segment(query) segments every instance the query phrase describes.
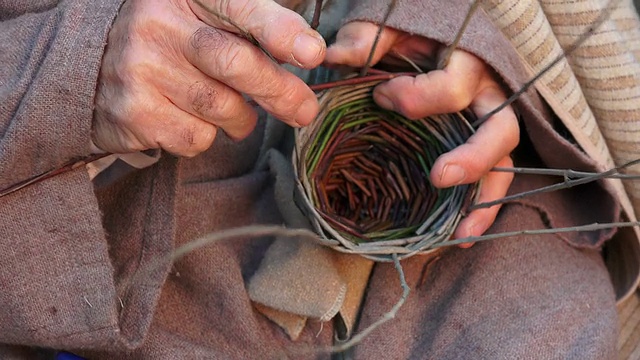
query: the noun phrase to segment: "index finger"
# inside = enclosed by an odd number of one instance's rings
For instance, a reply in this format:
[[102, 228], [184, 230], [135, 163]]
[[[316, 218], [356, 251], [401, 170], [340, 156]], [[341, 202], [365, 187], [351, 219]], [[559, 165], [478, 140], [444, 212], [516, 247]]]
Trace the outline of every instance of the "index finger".
[[302, 16], [291, 10], [284, 8], [272, 0], [189, 0], [191, 9], [201, 20], [209, 25], [245, 35], [249, 34], [267, 51], [277, 59], [302, 68], [312, 68], [318, 66], [323, 61], [326, 50], [326, 44], [321, 35], [312, 29]]
[[[431, 173], [431, 180], [435, 187], [447, 187], [477, 181], [488, 173], [493, 166], [515, 149], [519, 142], [520, 131], [516, 114], [511, 107], [507, 107], [491, 117], [463, 144], [449, 152], [442, 155], [436, 160]], [[501, 104], [505, 98], [501, 90], [493, 85], [481, 90], [471, 105], [471, 109], [479, 116], [486, 114]]]
[[187, 60], [203, 73], [209, 77], [225, 84], [231, 88], [252, 98], [268, 112], [285, 122], [293, 126], [303, 126], [309, 124], [318, 113], [319, 107], [315, 94], [302, 80], [269, 59], [257, 48], [245, 40], [225, 31], [201, 24], [193, 24], [190, 41], [183, 41], [183, 53]]

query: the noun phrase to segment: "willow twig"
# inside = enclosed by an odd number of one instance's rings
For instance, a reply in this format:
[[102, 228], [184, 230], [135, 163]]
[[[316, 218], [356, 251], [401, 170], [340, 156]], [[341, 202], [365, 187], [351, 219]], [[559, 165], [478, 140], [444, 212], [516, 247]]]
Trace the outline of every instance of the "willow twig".
[[[578, 178], [582, 178], [596, 176], [602, 173], [576, 171], [571, 169], [558, 169], [536, 168], [523, 168], [515, 167], [511, 168], [505, 167], [494, 167], [489, 171], [498, 172], [503, 172], [528, 175], [541, 175], [560, 176], [566, 179]], [[612, 179], [633, 180], [640, 179], [640, 175], [627, 174], [621, 173], [607, 175], [607, 178]]]
[[491, 201], [476, 204], [469, 206], [469, 211], [484, 208], [488, 208], [493, 206], [522, 198], [528, 196], [536, 194], [554, 191], [572, 187], [575, 186], [584, 184], [606, 178], [617, 173], [622, 169], [640, 163], [640, 159], [636, 159], [620, 166], [601, 173], [597, 173], [593, 175], [571, 180], [566, 178], [564, 182], [547, 186], [513, 195], [503, 197], [503, 198]]
[[315, 30], [319, 27], [320, 19], [321, 14], [323, 5], [323, 0], [316, 0], [315, 5], [315, 7], [311, 24], [310, 23], [311, 28]]
[[362, 77], [366, 75], [370, 67], [371, 67], [374, 55], [383, 30], [390, 16], [396, 5], [397, 0], [391, 0], [383, 19], [379, 26], [378, 30], [375, 37], [367, 60], [365, 64], [362, 68], [360, 72], [360, 76]]
[[228, 229], [211, 233], [189, 242], [175, 249], [169, 258], [165, 258], [164, 261], [175, 261], [196, 250], [215, 243], [242, 237], [267, 237], [265, 236], [277, 237], [296, 238], [304, 240], [310, 240], [317, 241], [318, 237], [314, 232], [306, 229], [291, 229], [275, 225], [251, 225], [247, 226]]
[[247, 226], [239, 227], [209, 233], [178, 247], [167, 256], [160, 257], [153, 261], [127, 281], [123, 287], [126, 293], [131, 286], [135, 286], [138, 281], [142, 281], [144, 277], [158, 270], [164, 265], [172, 263], [186, 255], [202, 248], [224, 241], [245, 237], [257, 238], [262, 237], [270, 237], [297, 238], [303, 240], [307, 240], [318, 241], [318, 236], [310, 230], [304, 229], [291, 229], [275, 225], [251, 225]]
[[374, 81], [390, 80], [397, 77], [402, 76], [414, 76], [418, 74], [413, 72], [391, 73], [379, 71], [374, 72], [376, 73], [362, 77], [356, 77], [340, 80], [324, 83], [312, 85], [308, 86], [314, 91], [317, 92], [329, 89], [351, 85], [356, 85]]
[[87, 164], [113, 154], [110, 153], [105, 153], [103, 154], [93, 154], [81, 159], [71, 161], [59, 168], [54, 169], [35, 176], [33, 177], [10, 186], [4, 189], [0, 189], [0, 198], [1, 198], [29, 186], [34, 184], [56, 176], [76, 169]]
[[632, 222], [597, 223], [569, 227], [555, 228], [535, 229], [522, 230], [485, 235], [468, 237], [452, 240], [432, 246], [435, 248], [479, 242], [517, 236], [530, 235], [538, 235], [585, 231], [592, 231], [616, 228], [633, 227], [640, 226], [640, 221], [636, 221]]
[[474, 0], [470, 7], [462, 24], [460, 28], [457, 33], [455, 38], [451, 45], [446, 48], [438, 64], [437, 69], [440, 70], [446, 68], [454, 51], [457, 47], [473, 15], [477, 9], [480, 4], [480, 0]]
[[407, 284], [403, 269], [397, 254], [393, 254], [393, 261], [395, 269], [397, 270], [402, 290], [402, 294], [400, 298], [390, 310], [377, 320], [359, 333], [354, 335], [351, 339], [339, 345], [320, 349], [321, 352], [330, 353], [335, 353], [347, 351], [360, 343], [374, 331], [387, 322], [394, 319], [400, 309], [406, 301], [410, 293], [410, 288]]

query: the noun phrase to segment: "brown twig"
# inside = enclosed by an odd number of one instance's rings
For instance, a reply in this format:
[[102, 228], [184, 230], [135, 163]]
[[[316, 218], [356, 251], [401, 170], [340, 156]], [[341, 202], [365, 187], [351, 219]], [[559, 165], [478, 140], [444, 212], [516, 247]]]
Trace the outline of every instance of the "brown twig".
[[323, 0], [316, 0], [315, 5], [315, 7], [311, 24], [310, 23], [311, 28], [315, 30], [319, 27], [320, 19], [321, 14], [323, 5]]
[[111, 155], [109, 152], [104, 154], [94, 154], [82, 159], [71, 161], [59, 168], [51, 170], [18, 183], [1, 190], [0, 191], [0, 198], [1, 198], [31, 185], [53, 177], [76, 169], [89, 163]]
[[360, 72], [361, 77], [365, 76], [368, 72], [369, 68], [371, 67], [376, 48], [380, 39], [381, 35], [388, 20], [393, 10], [395, 9], [397, 0], [391, 0], [383, 19], [379, 25], [378, 29], [367, 60], [362, 68]]

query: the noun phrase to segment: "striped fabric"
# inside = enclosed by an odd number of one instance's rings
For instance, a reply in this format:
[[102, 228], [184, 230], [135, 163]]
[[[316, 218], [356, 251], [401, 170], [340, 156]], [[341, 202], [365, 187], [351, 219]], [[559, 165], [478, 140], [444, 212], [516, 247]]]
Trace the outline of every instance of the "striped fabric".
[[[538, 90], [572, 134], [579, 145], [603, 170], [640, 158], [640, 62], [640, 23], [632, 2], [625, 0], [482, 0], [484, 10], [512, 43], [533, 74], [539, 72], [586, 32], [590, 31], [591, 35], [581, 46], [549, 71], [535, 85]], [[624, 181], [610, 180], [628, 216], [635, 220], [634, 214], [640, 214], [640, 181]], [[600, 26], [594, 29], [593, 25], [604, 11], [609, 15]], [[640, 174], [640, 165], [626, 171]]]

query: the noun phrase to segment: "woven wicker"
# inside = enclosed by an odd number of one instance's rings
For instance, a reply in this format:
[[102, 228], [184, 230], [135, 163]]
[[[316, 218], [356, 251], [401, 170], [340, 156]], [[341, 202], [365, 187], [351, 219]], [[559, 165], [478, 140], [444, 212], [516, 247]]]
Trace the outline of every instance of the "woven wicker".
[[373, 101], [372, 90], [381, 80], [329, 89], [320, 95], [321, 112], [311, 126], [297, 130], [293, 161], [297, 177], [297, 201], [310, 220], [314, 229], [323, 239], [338, 241], [327, 242], [338, 251], [357, 254], [379, 261], [391, 261], [394, 253], [400, 258], [432, 251], [435, 245], [440, 245], [450, 238], [464, 212], [477, 193], [478, 184], [456, 186], [445, 189], [437, 189], [429, 182], [429, 172], [438, 156], [464, 143], [474, 131], [469, 124], [474, 116], [469, 112], [433, 116], [417, 120], [409, 120], [397, 113], [380, 108]]

